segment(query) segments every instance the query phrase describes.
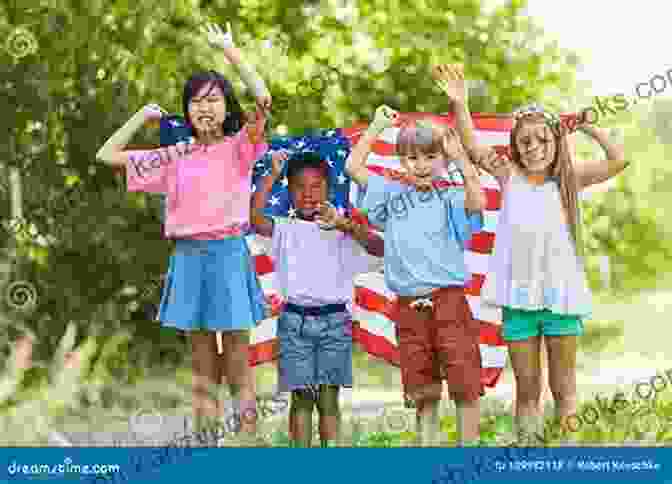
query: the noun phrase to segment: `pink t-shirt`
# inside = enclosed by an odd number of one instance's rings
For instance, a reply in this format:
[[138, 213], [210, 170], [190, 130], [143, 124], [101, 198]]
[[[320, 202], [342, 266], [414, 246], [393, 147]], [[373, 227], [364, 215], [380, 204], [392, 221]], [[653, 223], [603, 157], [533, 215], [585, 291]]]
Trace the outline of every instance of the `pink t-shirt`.
[[246, 127], [242, 128], [237, 134], [217, 144], [203, 147], [182, 158], [172, 161], [159, 159], [158, 153], [147, 150], [131, 150], [127, 167], [127, 190], [166, 194], [166, 211], [165, 232], [166, 238], [184, 238], [200, 240], [213, 240], [241, 234], [249, 224], [251, 193], [251, 181], [253, 164], [269, 148], [265, 142], [254, 144], [250, 142]]

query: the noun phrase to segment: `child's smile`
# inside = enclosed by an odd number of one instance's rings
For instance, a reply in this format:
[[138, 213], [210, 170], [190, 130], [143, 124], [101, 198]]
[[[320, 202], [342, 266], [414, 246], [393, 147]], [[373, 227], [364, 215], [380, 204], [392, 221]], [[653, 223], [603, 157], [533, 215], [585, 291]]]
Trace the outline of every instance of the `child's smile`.
[[328, 185], [320, 170], [310, 168], [306, 168], [292, 179], [289, 186], [291, 196], [298, 214], [303, 218], [307, 220], [313, 220], [319, 212], [319, 208], [321, 204], [327, 201], [328, 191]]

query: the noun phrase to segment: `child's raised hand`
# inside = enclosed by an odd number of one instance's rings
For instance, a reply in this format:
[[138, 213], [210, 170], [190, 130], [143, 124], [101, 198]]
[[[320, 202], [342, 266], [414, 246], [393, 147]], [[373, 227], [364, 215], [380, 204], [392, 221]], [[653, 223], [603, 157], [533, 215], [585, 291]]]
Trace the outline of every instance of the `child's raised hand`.
[[399, 113], [390, 107], [385, 105], [381, 105], [376, 109], [373, 121], [371, 122], [370, 127], [374, 130], [379, 133], [385, 129], [393, 126], [399, 119]]
[[227, 22], [227, 30], [225, 33], [219, 25], [212, 23], [208, 24], [200, 29], [210, 45], [224, 49], [229, 49], [235, 47], [229, 22]]
[[152, 103], [144, 106], [141, 111], [144, 119], [145, 123], [150, 123], [159, 121], [167, 112], [157, 104]]
[[272, 154], [271, 158], [272, 164], [272, 168], [271, 175], [275, 181], [281, 176], [284, 164], [289, 157], [289, 153], [285, 150], [280, 150]]
[[449, 97], [451, 101], [464, 103], [467, 99], [467, 92], [465, 84], [463, 65], [459, 64], [441, 64], [433, 67], [432, 74], [438, 87]]

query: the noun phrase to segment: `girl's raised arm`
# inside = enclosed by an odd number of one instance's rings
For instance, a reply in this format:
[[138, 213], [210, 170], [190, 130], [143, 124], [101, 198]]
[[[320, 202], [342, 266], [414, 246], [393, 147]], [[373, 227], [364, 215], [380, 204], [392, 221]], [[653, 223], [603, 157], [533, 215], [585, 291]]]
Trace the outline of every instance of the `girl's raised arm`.
[[381, 105], [376, 110], [374, 119], [360, 138], [347, 159], [345, 168], [346, 172], [359, 186], [364, 187], [368, 185], [368, 170], [366, 166], [366, 161], [372, 149], [373, 144], [377, 138], [386, 128], [391, 127], [399, 120], [399, 113], [385, 105]]
[[256, 99], [259, 108], [266, 112], [271, 108], [271, 97], [264, 81], [252, 66], [244, 62], [241, 55], [241, 51], [235, 47], [231, 31], [230, 25], [227, 21], [227, 31], [225, 32], [217, 24], [209, 24], [201, 29], [207, 40], [212, 46], [220, 49], [225, 59], [235, 67], [244, 83], [253, 93]]
[[434, 67], [432, 74], [439, 88], [447, 95], [453, 106], [456, 118], [456, 127], [464, 147], [474, 164], [482, 168], [496, 178], [501, 186], [510, 174], [510, 165], [506, 159], [497, 155], [492, 149], [479, 145], [476, 141], [473, 123], [468, 106], [468, 97], [464, 79], [463, 66], [459, 64], [442, 64]]
[[608, 135], [603, 131], [584, 123], [577, 128], [598, 142], [605, 152], [607, 159], [575, 163], [575, 172], [580, 191], [581, 190], [591, 185], [606, 181], [623, 171], [631, 163], [625, 160], [625, 155], [623, 147], [617, 145], [609, 140]]
[[127, 165], [128, 159], [128, 153], [124, 151], [126, 147], [137, 131], [146, 123], [160, 119], [166, 113], [161, 107], [156, 104], [150, 104], [143, 107], [137, 112], [119, 129], [111, 136], [99, 150], [95, 156], [98, 160], [110, 165], [122, 167]]

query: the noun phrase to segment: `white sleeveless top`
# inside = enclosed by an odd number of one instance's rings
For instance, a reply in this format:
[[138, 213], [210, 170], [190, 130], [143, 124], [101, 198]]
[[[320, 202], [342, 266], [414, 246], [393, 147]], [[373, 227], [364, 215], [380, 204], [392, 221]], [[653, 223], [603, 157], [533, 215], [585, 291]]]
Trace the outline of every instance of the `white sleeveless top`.
[[510, 178], [502, 189], [503, 200], [498, 222], [493, 253], [490, 257], [488, 273], [481, 291], [482, 304], [500, 307], [505, 306], [515, 309], [532, 310], [550, 309], [553, 313], [585, 317], [591, 314], [591, 294], [587, 284], [583, 262], [576, 254], [575, 245], [565, 218], [559, 188], [556, 182], [548, 181], [541, 185], [532, 185], [512, 167]]

